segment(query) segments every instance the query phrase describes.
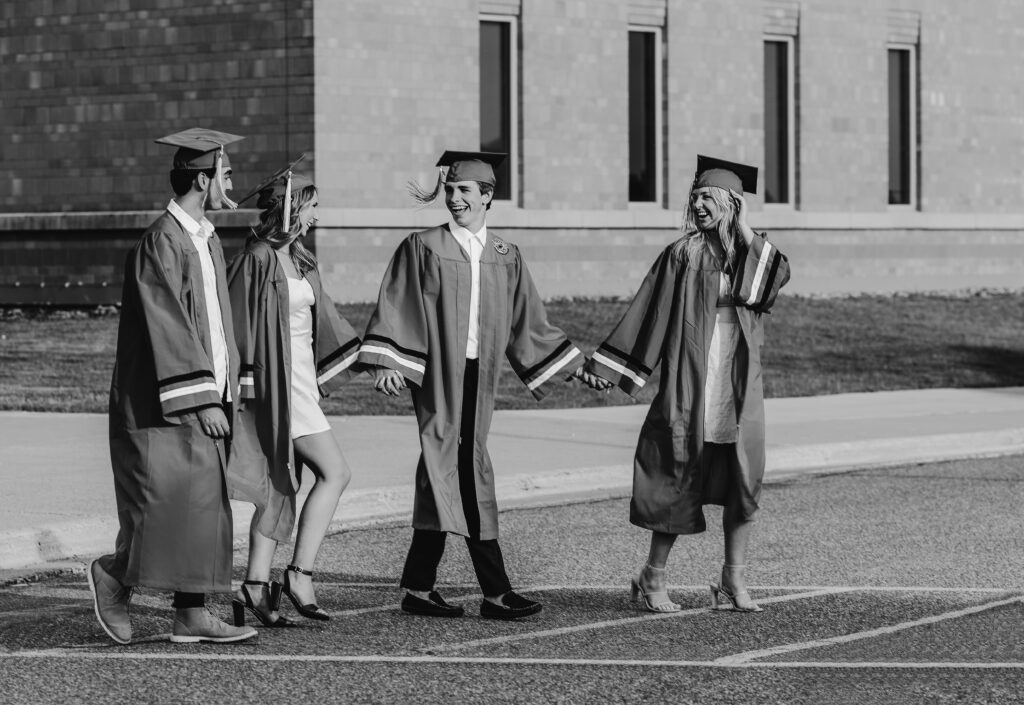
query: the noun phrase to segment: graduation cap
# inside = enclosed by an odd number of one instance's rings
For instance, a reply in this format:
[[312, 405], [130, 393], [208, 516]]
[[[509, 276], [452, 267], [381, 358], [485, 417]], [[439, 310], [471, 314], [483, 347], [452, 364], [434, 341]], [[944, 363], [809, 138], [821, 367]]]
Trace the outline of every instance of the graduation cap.
[[237, 204], [227, 197], [223, 178], [224, 170], [231, 167], [223, 146], [245, 139], [245, 137], [199, 127], [195, 127], [154, 140], [156, 143], [179, 147], [174, 156], [173, 165], [174, 170], [185, 170], [202, 171], [214, 168], [215, 172], [211, 188], [215, 195], [214, 201], [232, 209], [237, 208]]
[[756, 193], [758, 171], [756, 167], [737, 163], [698, 154], [694, 188], [715, 186], [728, 190], [732, 190], [738, 193]]
[[309, 155], [304, 151], [298, 158], [285, 167], [279, 170], [264, 180], [241, 199], [237, 203], [242, 204], [253, 196], [259, 194], [257, 201], [257, 207], [264, 210], [273, 207], [280, 199], [284, 201], [282, 220], [282, 229], [287, 232], [290, 228], [291, 197], [292, 193], [314, 185], [312, 179], [302, 174], [293, 173], [294, 167]]
[[449, 167], [445, 182], [474, 181], [486, 183], [494, 186], [496, 182], [493, 170], [500, 165], [507, 157], [507, 153], [451, 151], [453, 150], [446, 150], [435, 165], [439, 167]]
[[175, 169], [205, 170], [214, 168], [217, 154], [221, 153], [225, 168], [229, 166], [226, 156], [223, 152], [223, 147], [244, 139], [244, 137], [199, 127], [195, 127], [154, 140], [156, 143], [179, 147], [174, 156], [173, 165]]
[[[443, 184], [464, 181], [476, 181], [494, 186], [496, 182], [494, 171], [507, 157], [505, 153], [460, 151], [446, 150], [435, 165], [440, 168], [436, 185], [432, 191], [425, 190], [414, 181], [408, 182], [408, 190], [415, 200], [424, 206], [435, 201], [442, 189]], [[444, 172], [444, 167], [448, 168], [447, 177]]]

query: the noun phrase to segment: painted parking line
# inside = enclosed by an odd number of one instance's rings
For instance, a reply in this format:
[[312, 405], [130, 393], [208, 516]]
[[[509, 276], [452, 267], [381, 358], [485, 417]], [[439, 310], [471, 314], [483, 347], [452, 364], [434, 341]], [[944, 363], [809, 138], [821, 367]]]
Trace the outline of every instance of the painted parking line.
[[[783, 591], [813, 595], [836, 594], [848, 592], [932, 592], [962, 594], [978, 593], [1007, 594], [1009, 590], [1001, 588], [960, 588], [913, 586], [887, 587], [863, 586], [755, 586], [748, 588], [753, 591]], [[536, 585], [515, 589], [520, 593], [535, 593], [589, 590], [627, 593], [628, 588], [620, 584], [589, 584], [559, 585]], [[400, 610], [400, 602], [373, 607], [349, 609], [332, 612], [332, 617], [358, 616], [364, 614]], [[369, 583], [317, 582], [317, 586], [342, 588], [355, 587], [380, 588], [395, 588], [395, 583]], [[666, 588], [673, 592], [701, 592], [709, 590], [707, 585], [685, 585], [673, 584]], [[484, 595], [478, 593], [469, 593], [462, 595], [448, 596], [445, 600], [454, 603], [482, 600]], [[801, 597], [788, 595], [771, 598], [759, 598], [756, 602], [767, 604], [775, 602], [783, 602]], [[677, 616], [683, 613], [655, 614], [651, 613], [643, 617], [633, 618], [633, 622]], [[446, 590], [473, 589], [477, 585], [465, 583], [439, 586]], [[697, 608], [683, 612], [696, 614], [705, 612], [707, 608]], [[609, 621], [610, 626], [620, 622]]]
[[[617, 627], [651, 621], [673, 619], [700, 614], [706, 614], [709, 610], [708, 606], [667, 613], [649, 613], [636, 617], [607, 620], [545, 630], [468, 641], [451, 644], [440, 644], [420, 649], [428, 653], [454, 651], [491, 645], [500, 645], [530, 639], [536, 639]], [[760, 599], [758, 604], [772, 604], [836, 594], [851, 591], [851, 588], [836, 588], [804, 592]]]
[[[753, 584], [747, 586], [750, 591], [785, 591], [800, 592], [838, 589], [871, 592], [923, 592], [946, 593], [984, 593], [1003, 594], [1015, 592], [1017, 588], [983, 587], [942, 587], [922, 585], [898, 586], [847, 585], [783, 585]], [[0, 587], [0, 594], [7, 592], [32, 592], [36, 594], [44, 594], [55, 589], [68, 588], [62, 595], [70, 595], [89, 590], [84, 577], [81, 581], [65, 582], [41, 583], [14, 584]], [[571, 589], [584, 590], [629, 590], [628, 577], [624, 583], [577, 583], [570, 585], [535, 585], [515, 589], [519, 592], [533, 592]], [[373, 588], [401, 590], [397, 581], [317, 581], [313, 585], [334, 588]], [[667, 589], [671, 591], [707, 591], [708, 583], [695, 584], [668, 584]], [[438, 590], [455, 590], [478, 589], [478, 583], [439, 583]]]
[[[342, 664], [411, 664], [557, 666], [595, 667], [748, 669], [800, 669], [901, 670], [1023, 670], [1023, 662], [951, 662], [811, 661], [768, 662], [760, 660], [771, 656], [866, 639], [929, 624], [952, 620], [1007, 605], [1024, 603], [1024, 596], [1018, 596], [885, 627], [832, 638], [796, 643], [708, 660], [600, 659], [460, 656], [438, 653], [489, 644], [496, 644], [620, 626], [654, 620], [706, 613], [708, 608], [690, 609], [675, 613], [659, 614], [650, 613], [637, 617], [603, 621], [524, 634], [440, 645], [415, 656], [398, 656], [383, 654], [353, 655], [308, 654], [302, 655], [250, 653], [240, 644], [236, 653], [136, 653], [105, 643], [37, 650], [16, 651], [0, 650], [0, 659], [68, 659], [158, 661], [325, 663]], [[1000, 589], [893, 588], [837, 587], [833, 586], [791, 594], [760, 599], [763, 605], [843, 593], [866, 592], [907, 592], [1008, 593]], [[539, 592], [582, 587], [575, 586], [539, 585], [525, 588], [521, 592]], [[167, 634], [157, 634], [140, 639], [135, 643], [153, 643], [166, 641]], [[620, 585], [592, 586], [583, 589], [621, 589]], [[398, 609], [398, 605], [387, 605], [369, 610]], [[462, 600], [480, 596], [465, 595]]]
[[[911, 586], [889, 587], [861, 586], [765, 586], [749, 586], [750, 591], [782, 591], [801, 594], [761, 598], [757, 599], [758, 604], [768, 604], [813, 596], [854, 592], [905, 592], [912, 593], [931, 592], [961, 594], [979, 593], [1004, 595], [1012, 591], [1004, 588], [962, 588]], [[613, 592], [620, 591], [625, 595], [629, 588], [620, 584], [589, 584], [557, 585], [534, 585], [515, 589], [520, 593], [539, 593], [589, 590]], [[401, 610], [400, 601], [379, 606], [332, 611], [332, 618]], [[340, 588], [378, 588], [397, 589], [394, 583], [368, 583], [318, 582], [317, 586]], [[478, 592], [446, 596], [446, 600], [453, 603], [459, 603], [482, 600], [484, 595]], [[667, 590], [674, 592], [705, 592], [709, 589], [706, 584], [696, 585], [668, 585]], [[443, 590], [469, 590], [476, 588], [476, 584], [464, 583], [439, 586]], [[642, 618], [633, 618], [633, 622], [677, 616], [682, 613], [656, 614], [650, 613]], [[706, 612], [708, 608], [696, 608], [685, 612], [695, 614]]]
[[963, 670], [1024, 670], [1024, 662], [756, 662], [722, 663], [716, 661], [549, 658], [479, 657], [439, 656], [337, 655], [310, 654], [298, 655], [242, 653], [246, 646], [236, 646], [240, 653], [130, 653], [126, 651], [94, 652], [80, 652], [69, 649], [57, 649], [11, 652], [0, 651], [0, 661], [7, 659], [71, 659], [143, 661], [244, 662], [357, 664], [401, 664], [550, 666], [664, 668], [703, 668], [729, 670], [746, 669], [770, 670], [787, 669], [915, 670], [920, 669]]
[[[395, 656], [384, 654], [354, 655], [321, 655], [253, 654], [240, 647], [239, 653], [133, 653], [104, 642], [49, 649], [18, 651], [0, 647], [0, 658], [115, 659], [163, 660], [254, 661], [274, 660], [287, 662], [496, 664], [655, 667], [751, 668], [940, 669], [1022, 669], [1024, 662], [851, 662], [809, 661], [765, 662], [764, 658], [862, 640], [956, 619], [1008, 605], [1024, 603], [1024, 596], [1017, 594], [1012, 597], [884, 627], [835, 637], [782, 645], [771, 648], [734, 654], [707, 661], [692, 660], [680, 661], [667, 660], [471, 657], [445, 653], [480, 647], [619, 627], [661, 619], [670, 619], [708, 613], [706, 607], [661, 614], [652, 613], [538, 631], [453, 643], [443, 643], [419, 649], [421, 656]], [[887, 593], [1009, 594], [1010, 590], [995, 588], [936, 588], [924, 586], [877, 587], [873, 586], [762, 586], [751, 589], [784, 590], [807, 588], [798, 592], [758, 599], [761, 604], [781, 603], [844, 593]], [[64, 599], [79, 603], [88, 602], [91, 598], [87, 589], [39, 588], [31, 591], [33, 596]], [[624, 591], [621, 585], [536, 585], [522, 588], [521, 592], [555, 592], [565, 590], [589, 590]], [[386, 605], [337, 611], [338, 617], [399, 610], [401, 605], [391, 603]], [[394, 588], [393, 583], [339, 583], [317, 583], [326, 588]], [[167, 641], [168, 634], [155, 634], [139, 639], [134, 643], [161, 643]], [[479, 594], [468, 593], [449, 598], [460, 602], [482, 598]], [[150, 596], [144, 600], [156, 607], [167, 607], [165, 600]], [[705, 586], [671, 586], [672, 590], [703, 591]], [[26, 613], [24, 609], [0, 613], [0, 617]], [[75, 604], [53, 608], [63, 612], [78, 608]], [[471, 588], [469, 584], [442, 586], [446, 589]]]
[[749, 651], [718, 658], [716, 662], [726, 665], [733, 665], [804, 650], [821, 648], [890, 634], [918, 627], [956, 619], [1007, 605], [1024, 603], [1024, 597], [1017, 597], [1000, 600], [949, 612], [878, 628], [839, 636], [782, 645], [765, 649]]
[[[1013, 591], [1003, 588], [964, 588], [917, 586], [854, 586], [790, 585], [784, 586], [752, 585], [750, 591], [781, 591], [812, 594], [830, 594], [844, 592], [880, 592], [975, 594], [1006, 594]], [[72, 611], [79, 608], [77, 603], [92, 602], [86, 583], [77, 583], [63, 583], [42, 587], [38, 585], [14, 585], [0, 588], [0, 594], [20, 592], [27, 593], [24, 597], [57, 599], [67, 601], [67, 605], [47, 607], [51, 611]], [[568, 590], [628, 591], [628, 587], [620, 584], [537, 585], [516, 589], [522, 593], [557, 592]], [[347, 582], [317, 581], [316, 586], [328, 589], [359, 588], [368, 589], [398, 589], [394, 582]], [[331, 614], [337, 618], [400, 610], [399, 601], [378, 606], [338, 610]], [[168, 599], [160, 593], [147, 594], [136, 591], [132, 600], [132, 605], [160, 609], [169, 609]], [[0, 620], [38, 614], [38, 609], [0, 610]], [[707, 585], [676, 585], [668, 585], [668, 590], [675, 592], [700, 592], [708, 590]], [[450, 602], [463, 602], [481, 600], [483, 596], [477, 592], [447, 597]], [[439, 586], [443, 590], [473, 590], [477, 584], [464, 583]], [[759, 598], [757, 602], [766, 604], [798, 598], [790, 596]], [[652, 614], [642, 618], [635, 618], [634, 621], [678, 616], [682, 613]], [[693, 615], [705, 610], [695, 609], [684, 612]]]
[[[80, 589], [47, 587], [34, 590], [25, 597], [58, 599], [73, 603], [56, 607], [46, 607], [49, 612], [60, 611], [64, 612], [81, 609], [81, 604], [92, 602], [92, 595], [83, 583]], [[351, 617], [361, 615], [400, 610], [400, 603], [396, 602], [377, 606], [338, 610], [331, 613], [333, 618]], [[169, 600], [165, 597], [135, 594], [132, 599], [132, 607], [139, 606], [170, 610]], [[318, 582], [317, 587], [329, 587], [395, 588], [394, 584], [360, 583], [324, 583]], [[22, 616], [33, 617], [38, 616], [38, 609], [19, 609], [0, 612], [0, 620]], [[470, 593], [447, 598], [454, 601], [482, 600], [480, 593]]]
[[[16, 586], [19, 592], [32, 592], [25, 597], [58, 599], [73, 603], [91, 602], [92, 598], [86, 584], [82, 583], [62, 583], [55, 586]], [[540, 585], [517, 589], [521, 593], [554, 592], [572, 589], [576, 590], [627, 591], [622, 585], [594, 584], [590, 585]], [[394, 582], [345, 582], [317, 581], [316, 588], [333, 589], [354, 588], [400, 590]], [[332, 611], [332, 617], [337, 618], [400, 610], [400, 601], [377, 606]], [[136, 592], [132, 600], [133, 606], [142, 606], [160, 609], [169, 607], [167, 598], [153, 594], [143, 594]], [[456, 603], [483, 600], [483, 595], [478, 592], [446, 596], [447, 601]], [[469, 590], [478, 589], [478, 585], [465, 583], [439, 586], [441, 590]], [[24, 613], [34, 615], [38, 613], [36, 609], [0, 611], [0, 619], [16, 616]], [[674, 591], [693, 591], [706, 590], [707, 586], [673, 585], [668, 588]], [[55, 608], [62, 610], [79, 609], [76, 603]], [[1, 593], [11, 588], [0, 588]]]
[[730, 664], [723, 666], [727, 668], [762, 668], [783, 669], [787, 668], [806, 669], [867, 669], [912, 670], [1024, 670], [1024, 662], [746, 662], [738, 664]]

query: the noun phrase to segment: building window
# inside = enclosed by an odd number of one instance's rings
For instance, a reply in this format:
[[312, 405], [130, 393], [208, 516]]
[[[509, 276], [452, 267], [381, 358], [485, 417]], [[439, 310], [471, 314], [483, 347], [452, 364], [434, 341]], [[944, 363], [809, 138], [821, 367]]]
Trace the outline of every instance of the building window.
[[496, 171], [495, 200], [514, 200], [518, 190], [518, 120], [516, 95], [517, 91], [517, 52], [516, 48], [517, 26], [515, 17], [489, 16], [480, 21], [480, 151], [508, 153], [508, 157]]
[[914, 46], [890, 46], [888, 53], [889, 162], [889, 205], [915, 206], [917, 137], [916, 132], [916, 52]]
[[661, 172], [662, 89], [661, 82], [661, 28], [637, 27], [629, 30], [628, 63], [628, 87], [629, 187], [629, 201], [660, 203], [662, 199]]
[[764, 42], [764, 119], [765, 141], [764, 191], [766, 204], [795, 205], [795, 153], [796, 149], [795, 124], [795, 75], [794, 42], [793, 37], [769, 37]]

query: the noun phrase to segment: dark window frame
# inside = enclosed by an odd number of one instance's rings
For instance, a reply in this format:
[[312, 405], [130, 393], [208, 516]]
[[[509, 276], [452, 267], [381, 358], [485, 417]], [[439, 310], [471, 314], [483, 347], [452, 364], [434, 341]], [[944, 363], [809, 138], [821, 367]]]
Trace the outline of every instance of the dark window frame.
[[[662, 207], [664, 202], [664, 112], [665, 108], [663, 68], [664, 54], [664, 34], [661, 27], [642, 25], [629, 25], [627, 43], [627, 108], [628, 112], [627, 129], [628, 148], [627, 197], [630, 205]], [[645, 61], [650, 63], [643, 77], [645, 98], [648, 102], [643, 133], [639, 139], [646, 144], [639, 147], [643, 154], [638, 154], [634, 125], [636, 104], [633, 98], [634, 84], [634, 35], [648, 35], [645, 39]], [[638, 157], [650, 162], [649, 178], [639, 184], [634, 183], [634, 166]]]
[[[887, 47], [887, 105], [888, 134], [887, 147], [888, 175], [887, 201], [891, 209], [916, 209], [918, 205], [918, 130], [917, 45], [890, 43]], [[896, 66], [894, 60], [900, 62]]]
[[[797, 98], [796, 65], [797, 57], [795, 37], [786, 35], [769, 35], [763, 37], [764, 65], [764, 160], [764, 203], [766, 207], [789, 209], [795, 208], [797, 204], [797, 143], [796, 104]], [[768, 56], [769, 44], [781, 46], [785, 65], [781, 71], [777, 65], [773, 74]], [[768, 84], [770, 79], [775, 79], [777, 83], [783, 83], [784, 96], [782, 101], [770, 101], [770, 90], [778, 86]], [[775, 121], [785, 121], [782, 139], [773, 142], [770, 132], [773, 125], [773, 112]]]
[[[511, 15], [480, 14], [479, 19], [480, 61], [480, 151], [504, 151], [509, 155], [497, 173], [498, 184], [495, 191], [494, 201], [519, 203], [519, 75], [518, 18]], [[496, 68], [497, 72], [503, 74], [500, 79], [506, 84], [503, 91], [499, 90], [507, 104], [504, 113], [499, 119], [503, 124], [498, 130], [501, 134], [495, 139], [485, 141], [485, 132], [489, 126], [484, 118], [484, 101], [493, 82], [484, 82], [484, 73], [489, 67], [485, 66], [485, 53], [490, 47], [485, 46], [485, 25], [502, 25], [501, 31], [506, 42], [507, 55], [502, 58], [504, 65]]]

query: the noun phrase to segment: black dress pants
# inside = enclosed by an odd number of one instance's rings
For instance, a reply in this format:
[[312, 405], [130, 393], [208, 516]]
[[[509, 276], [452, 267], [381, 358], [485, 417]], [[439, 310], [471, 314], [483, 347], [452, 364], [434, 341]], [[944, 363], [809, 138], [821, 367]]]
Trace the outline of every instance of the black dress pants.
[[[478, 361], [467, 359], [464, 381], [458, 467], [460, 494], [469, 533], [466, 542], [478, 581], [484, 595], [491, 598], [512, 590], [497, 539], [480, 540], [480, 518], [476, 495], [474, 453], [476, 402], [479, 372]], [[400, 584], [405, 589], [419, 591], [433, 591], [436, 580], [438, 566], [443, 556], [447, 534], [443, 531], [415, 529]]]

